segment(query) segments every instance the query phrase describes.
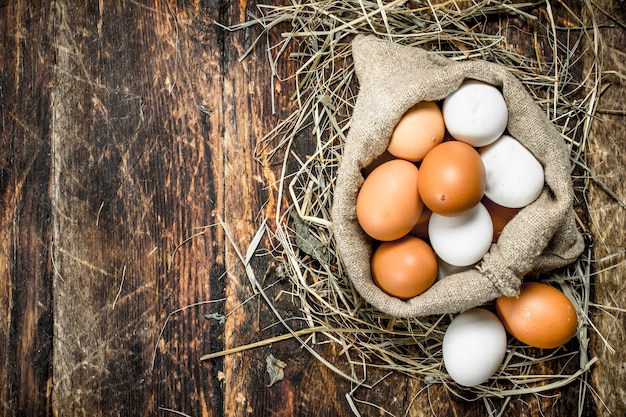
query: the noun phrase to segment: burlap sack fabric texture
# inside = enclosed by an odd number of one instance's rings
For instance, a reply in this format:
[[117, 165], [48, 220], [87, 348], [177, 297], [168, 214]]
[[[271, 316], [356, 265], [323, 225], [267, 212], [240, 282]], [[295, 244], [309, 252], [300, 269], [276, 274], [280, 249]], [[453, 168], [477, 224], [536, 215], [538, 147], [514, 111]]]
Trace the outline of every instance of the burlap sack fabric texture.
[[[331, 216], [337, 248], [353, 286], [367, 302], [384, 313], [399, 317], [412, 317], [461, 312], [486, 303], [502, 295], [517, 295], [523, 278], [565, 266], [575, 260], [584, 248], [584, 242], [577, 228], [573, 208], [573, 188], [570, 175], [571, 169], [568, 147], [559, 133], [515, 76], [502, 66], [479, 60], [454, 61], [419, 48], [401, 45], [369, 35], [357, 35], [352, 42], [353, 61], [359, 84], [358, 94], [338, 173]], [[424, 293], [405, 301], [389, 296], [378, 288], [372, 280], [370, 265], [373, 242], [362, 230], [356, 218], [356, 199], [364, 179], [360, 171], [385, 151], [392, 131], [403, 114], [412, 106], [421, 101], [439, 101], [457, 89], [465, 79], [481, 80], [498, 87], [505, 97], [509, 114], [507, 131], [533, 153], [545, 169], [545, 187], [539, 199], [521, 210], [507, 225], [499, 237], [476, 267], [447, 277], [438, 281]]]

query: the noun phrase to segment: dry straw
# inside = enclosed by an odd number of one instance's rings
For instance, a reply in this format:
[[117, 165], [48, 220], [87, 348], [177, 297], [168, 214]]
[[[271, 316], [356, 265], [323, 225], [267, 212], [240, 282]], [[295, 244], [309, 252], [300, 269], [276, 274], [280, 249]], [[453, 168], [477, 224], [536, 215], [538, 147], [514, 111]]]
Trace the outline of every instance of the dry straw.
[[[287, 202], [276, 213], [273, 230], [265, 224], [256, 236], [268, 235], [274, 243], [278, 269], [292, 281], [292, 301], [298, 304], [309, 328], [293, 331], [256, 281], [250, 267], [246, 270], [256, 293], [260, 293], [290, 334], [235, 349], [206, 355], [205, 359], [275, 342], [290, 337], [299, 339], [303, 346], [334, 371], [353, 382], [354, 389], [345, 395], [354, 412], [358, 414], [356, 390], [377, 384], [370, 375], [376, 370], [387, 374], [399, 372], [428, 384], [443, 384], [454, 394], [464, 398], [483, 401], [488, 415], [500, 415], [513, 396], [535, 394], [574, 383], [579, 384], [579, 414], [583, 413], [585, 400], [588, 396], [587, 372], [595, 361], [587, 352], [589, 333], [596, 331], [589, 317], [594, 262], [590, 248], [572, 265], [542, 278], [562, 289], [575, 302], [581, 321], [577, 341], [555, 351], [537, 351], [510, 340], [504, 366], [489, 382], [471, 389], [462, 389], [453, 383], [442, 364], [441, 346], [443, 335], [451, 317], [447, 315], [405, 319], [390, 317], [366, 305], [351, 286], [335, 250], [330, 213], [336, 174], [358, 89], [351, 59], [351, 40], [357, 34], [371, 34], [406, 45], [418, 46], [454, 60], [482, 59], [506, 66], [524, 85], [559, 129], [570, 148], [580, 230], [587, 234], [585, 196], [587, 184], [595, 177], [586, 167], [585, 152], [600, 86], [598, 33], [591, 4], [584, 3], [586, 22], [561, 3], [559, 24], [550, 2], [512, 4], [490, 1], [444, 1], [437, 3], [418, 1], [346, 0], [314, 1], [292, 0], [289, 5], [276, 6], [260, 5], [255, 16], [245, 23], [227, 29], [240, 30], [255, 26], [263, 27], [257, 42], [268, 32], [280, 33], [280, 40], [267, 49], [275, 78], [294, 82], [294, 110], [258, 143], [257, 153], [260, 160], [278, 162], [281, 167], [278, 201]], [[316, 352], [315, 345], [323, 340], [340, 344], [346, 361], [328, 360]], [[508, 35], [534, 41], [536, 47], [529, 55], [511, 42]], [[296, 74], [278, 74], [276, 68], [282, 59], [295, 60]], [[557, 361], [561, 373], [546, 375], [539, 373], [547, 361]], [[295, 150], [303, 148], [301, 140], [308, 142], [314, 149], [309, 155], [299, 155]], [[515, 25], [531, 28], [526, 33]], [[383, 405], [368, 404], [382, 411]]]

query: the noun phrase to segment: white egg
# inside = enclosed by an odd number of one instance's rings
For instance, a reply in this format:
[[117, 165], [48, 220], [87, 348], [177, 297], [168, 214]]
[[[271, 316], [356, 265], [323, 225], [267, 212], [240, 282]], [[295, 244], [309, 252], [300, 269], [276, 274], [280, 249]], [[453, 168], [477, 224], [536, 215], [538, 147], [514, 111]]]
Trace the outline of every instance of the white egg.
[[543, 167], [530, 151], [523, 146], [519, 141], [509, 135], [503, 135], [492, 144], [479, 150], [486, 174], [486, 184], [485, 195], [496, 204], [511, 208], [521, 208], [533, 202], [542, 192], [544, 185], [544, 172]]
[[443, 279], [453, 274], [465, 271], [474, 267], [474, 264], [467, 266], [462, 266], [452, 265], [446, 262], [438, 256], [437, 258], [438, 267], [437, 272], [437, 280]]
[[496, 315], [486, 309], [476, 308], [460, 314], [452, 320], [445, 333], [442, 347], [444, 364], [448, 373], [454, 381], [463, 386], [476, 386], [488, 380], [498, 370], [505, 356], [507, 343], [507, 336], [503, 325]]
[[431, 245], [436, 254], [446, 263], [456, 266], [468, 266], [478, 262], [489, 249], [493, 239], [493, 227], [491, 217], [483, 204], [479, 203], [474, 207], [455, 216], [444, 216], [433, 212], [428, 225], [428, 233]]
[[465, 142], [475, 147], [485, 146], [497, 140], [505, 131], [508, 120], [508, 110], [505, 99], [499, 89], [489, 84], [475, 80], [467, 80], [460, 87], [445, 98], [442, 110], [445, 124], [448, 131], [455, 139]]

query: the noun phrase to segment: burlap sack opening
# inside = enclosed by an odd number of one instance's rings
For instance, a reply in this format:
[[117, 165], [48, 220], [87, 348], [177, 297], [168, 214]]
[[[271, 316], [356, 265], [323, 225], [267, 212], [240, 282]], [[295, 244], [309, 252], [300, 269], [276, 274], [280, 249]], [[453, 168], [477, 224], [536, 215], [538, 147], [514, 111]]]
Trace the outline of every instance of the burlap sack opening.
[[[355, 288], [368, 303], [387, 314], [400, 317], [411, 317], [460, 312], [486, 303], [501, 295], [516, 295], [524, 277], [562, 267], [574, 261], [584, 249], [583, 238], [577, 229], [572, 205], [573, 189], [570, 174], [569, 150], [562, 137], [518, 80], [506, 68], [484, 61], [453, 61], [418, 48], [400, 45], [370, 36], [359, 35], [353, 40], [352, 49], [354, 64], [359, 83], [359, 91], [338, 174], [332, 210], [333, 229], [339, 254]], [[509, 114], [507, 131], [526, 146], [545, 167], [545, 187], [539, 198], [521, 211], [506, 227], [476, 268], [449, 276], [437, 282], [423, 294], [405, 301], [387, 295], [372, 282], [370, 266], [373, 242], [362, 230], [356, 218], [356, 198], [364, 179], [360, 171], [386, 150], [390, 135], [402, 115], [415, 103], [426, 100], [442, 100], [466, 79], [475, 79], [489, 83], [501, 89], [507, 103]]]

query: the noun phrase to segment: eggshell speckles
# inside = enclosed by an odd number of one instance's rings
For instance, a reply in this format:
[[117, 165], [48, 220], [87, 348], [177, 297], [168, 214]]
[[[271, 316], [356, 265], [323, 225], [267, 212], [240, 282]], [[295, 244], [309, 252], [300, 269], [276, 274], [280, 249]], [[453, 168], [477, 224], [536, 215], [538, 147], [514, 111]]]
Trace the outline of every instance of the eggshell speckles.
[[445, 368], [454, 381], [463, 386], [476, 386], [488, 380], [499, 368], [504, 358], [506, 352], [507, 340], [506, 332], [497, 316], [488, 310], [480, 308], [475, 308], [460, 314], [454, 318], [448, 327], [444, 336], [442, 348]]
[[371, 263], [374, 282], [385, 292], [400, 299], [409, 299], [422, 293], [433, 284], [437, 276], [437, 261], [433, 251], [429, 245], [421, 239], [411, 236], [405, 236], [404, 238], [390, 242], [383, 242], [374, 252]]
[[435, 102], [427, 101], [423, 101], [418, 103], [409, 109], [402, 117], [396, 126], [393, 132], [388, 145], [388, 150], [393, 156], [415, 162], [422, 160], [424, 157], [433, 147], [442, 142], [445, 132], [445, 127], [441, 111]]
[[408, 234], [416, 224], [422, 212], [423, 204], [418, 193], [418, 168], [412, 163], [398, 158], [384, 163], [373, 170], [365, 180], [357, 196], [356, 211], [358, 221], [365, 233], [377, 240], [386, 241], [396, 240]]
[[419, 193], [425, 205], [435, 213], [443, 215], [456, 215], [473, 207], [480, 201], [483, 196], [486, 185], [485, 171], [480, 156], [476, 150], [467, 144], [459, 141], [448, 141], [440, 144], [433, 148], [425, 157], [420, 166]]
[[578, 326], [578, 322], [576, 310], [571, 301], [560, 290], [547, 284], [539, 282], [527, 282], [522, 285], [519, 297], [511, 297], [501, 296], [495, 301], [498, 314], [508, 332], [517, 339], [526, 344], [539, 348], [551, 349], [556, 348], [568, 342], [576, 333]]

